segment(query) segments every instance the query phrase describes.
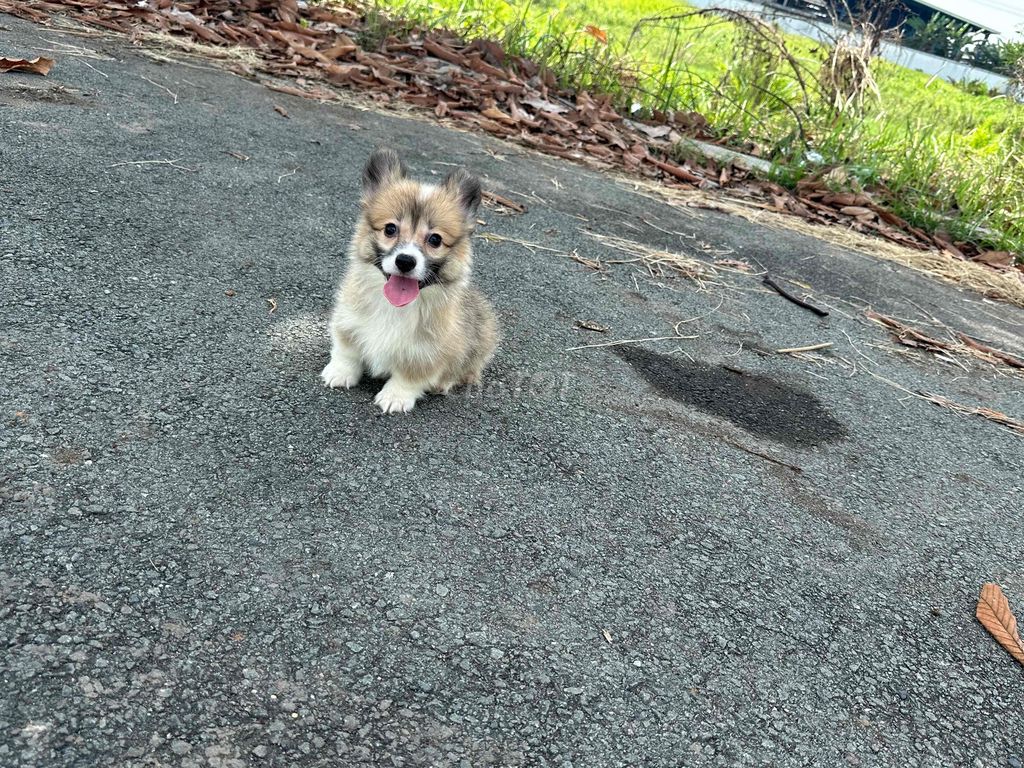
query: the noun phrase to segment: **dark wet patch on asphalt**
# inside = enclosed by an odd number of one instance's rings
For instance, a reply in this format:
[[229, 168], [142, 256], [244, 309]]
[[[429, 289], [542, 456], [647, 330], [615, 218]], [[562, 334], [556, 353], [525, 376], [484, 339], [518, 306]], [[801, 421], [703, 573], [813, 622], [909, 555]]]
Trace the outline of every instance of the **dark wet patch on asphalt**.
[[630, 344], [611, 348], [661, 395], [727, 420], [752, 433], [795, 447], [809, 447], [840, 440], [848, 434], [846, 428], [829, 414], [818, 399], [809, 392], [767, 377], [723, 367], [692, 362], [678, 357], [663, 355]]

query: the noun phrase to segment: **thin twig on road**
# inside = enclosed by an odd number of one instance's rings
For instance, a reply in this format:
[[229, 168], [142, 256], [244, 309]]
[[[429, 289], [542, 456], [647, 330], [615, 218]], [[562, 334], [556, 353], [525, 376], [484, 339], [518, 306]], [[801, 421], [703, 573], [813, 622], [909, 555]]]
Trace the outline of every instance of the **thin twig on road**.
[[165, 86], [158, 83], [145, 76], [139, 76], [144, 80], [164, 90], [173, 97], [173, 104], [178, 104], [178, 95]]
[[608, 347], [627, 344], [673, 340], [690, 340], [700, 338], [696, 335], [674, 335], [672, 336], [654, 337], [634, 339], [629, 339], [578, 346], [567, 348], [563, 351], [573, 351], [592, 348]]
[[775, 353], [786, 354], [794, 354], [824, 349], [832, 346], [833, 342], [825, 342], [811, 345], [797, 347], [777, 349]]
[[182, 171], [195, 172], [196, 169], [186, 167], [177, 164], [180, 159], [173, 160], [150, 160], [128, 161], [111, 164], [109, 168], [132, 165], [167, 165]]

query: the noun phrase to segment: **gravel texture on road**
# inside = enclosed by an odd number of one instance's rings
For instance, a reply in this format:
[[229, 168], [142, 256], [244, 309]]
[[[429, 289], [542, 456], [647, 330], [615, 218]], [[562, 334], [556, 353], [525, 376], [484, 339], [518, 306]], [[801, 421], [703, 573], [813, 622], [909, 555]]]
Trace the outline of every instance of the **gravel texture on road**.
[[[1024, 417], [1024, 379], [1007, 369], [905, 349], [863, 315], [867, 306], [914, 324], [929, 316], [1020, 355], [1024, 313], [870, 257], [713, 211], [669, 206], [617, 179], [478, 136], [363, 107], [317, 103], [274, 92], [198, 61], [159, 63], [118, 38], [82, 37], [0, 16], [0, 52], [18, 57], [75, 44], [92, 55], [61, 55], [49, 77], [0, 74], [0, 766], [636, 766], [1019, 766], [1024, 753], [1024, 672], [972, 617], [981, 583], [998, 581], [1024, 617], [1024, 438], [983, 418], [956, 413], [907, 394], [918, 390]], [[380, 382], [329, 392], [317, 377], [327, 359], [326, 320], [357, 210], [360, 167], [375, 144], [393, 145], [423, 179], [463, 164], [483, 176], [485, 188], [527, 204], [523, 216], [482, 208], [476, 279], [496, 305], [505, 338], [482, 387], [424, 400], [410, 416], [381, 416], [371, 401]], [[831, 314], [822, 320], [764, 287], [757, 276], [719, 269], [703, 281], [653, 274], [629, 262], [595, 272], [572, 258], [629, 259], [588, 232], [716, 260], [742, 260], [803, 284]], [[774, 350], [826, 342], [834, 346], [799, 358]], [[586, 345], [675, 335], [696, 337], [569, 350]]]

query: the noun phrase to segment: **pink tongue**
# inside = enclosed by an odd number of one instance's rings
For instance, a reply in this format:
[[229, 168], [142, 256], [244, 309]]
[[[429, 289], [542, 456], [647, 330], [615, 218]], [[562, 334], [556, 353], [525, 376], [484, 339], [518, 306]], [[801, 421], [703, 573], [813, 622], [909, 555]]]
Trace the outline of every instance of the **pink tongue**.
[[402, 307], [410, 303], [416, 299], [419, 293], [419, 285], [417, 280], [399, 275], [390, 275], [383, 290], [385, 296], [390, 303], [397, 307]]

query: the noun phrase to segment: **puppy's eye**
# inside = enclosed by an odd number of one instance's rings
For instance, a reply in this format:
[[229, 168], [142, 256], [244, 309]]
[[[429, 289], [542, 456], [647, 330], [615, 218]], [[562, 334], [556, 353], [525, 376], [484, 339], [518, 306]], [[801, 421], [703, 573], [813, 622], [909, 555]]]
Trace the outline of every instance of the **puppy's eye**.
[[438, 248], [442, 245], [443, 241], [442, 237], [437, 233], [432, 233], [427, 239], [428, 245], [434, 248]]
[[398, 228], [396, 224], [388, 222], [385, 226], [383, 231], [385, 236], [390, 238], [396, 236], [398, 233]]

